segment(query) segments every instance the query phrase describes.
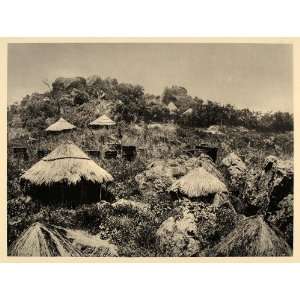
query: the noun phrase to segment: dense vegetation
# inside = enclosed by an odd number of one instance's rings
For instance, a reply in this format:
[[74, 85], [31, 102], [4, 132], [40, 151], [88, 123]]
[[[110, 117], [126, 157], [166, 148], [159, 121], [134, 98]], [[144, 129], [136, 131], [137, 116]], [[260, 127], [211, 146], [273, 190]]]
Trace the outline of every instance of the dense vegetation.
[[[102, 79], [96, 75], [86, 79], [80, 77], [71, 79], [59, 78], [54, 81], [48, 92], [28, 95], [20, 101], [8, 107], [8, 144], [26, 144], [29, 155], [28, 160], [21, 160], [13, 156], [9, 147], [8, 156], [8, 242], [9, 246], [19, 235], [22, 231], [36, 221], [71, 228], [85, 230], [104, 239], [109, 239], [119, 247], [119, 255], [130, 256], [146, 256], [171, 255], [157, 246], [155, 234], [162, 223], [171, 216], [184, 215], [180, 205], [172, 200], [166, 188], [166, 177], [156, 178], [153, 186], [147, 186], [144, 191], [136, 181], [137, 175], [145, 174], [150, 162], [170, 159], [172, 164], [188, 160], [183, 151], [188, 147], [192, 148], [201, 142], [216, 145], [219, 149], [215, 166], [222, 171], [222, 159], [231, 152], [238, 154], [252, 171], [249, 176], [262, 169], [266, 156], [273, 155], [284, 160], [293, 158], [293, 115], [284, 112], [266, 113], [254, 112], [247, 109], [238, 109], [230, 105], [222, 105], [213, 101], [205, 101], [199, 98], [190, 96], [185, 88], [173, 86], [164, 90], [161, 96], [145, 94], [142, 86], [120, 83], [115, 79]], [[47, 136], [44, 129], [57, 120], [60, 115], [78, 127], [75, 134], [62, 135], [62, 139], [71, 139], [82, 148], [102, 147], [100, 137], [104, 136], [106, 141], [112, 142], [121, 134], [134, 140], [139, 152], [137, 159], [133, 163], [122, 159], [108, 160], [99, 157], [94, 160], [112, 174], [115, 180], [110, 187], [116, 201], [123, 198], [146, 204], [150, 209], [138, 211], [131, 207], [123, 209], [113, 207], [106, 203], [84, 205], [75, 209], [42, 207], [23, 196], [19, 180], [22, 173], [38, 160], [37, 150], [41, 148], [53, 148], [59, 143], [60, 138]], [[218, 209], [203, 204], [187, 203], [188, 209], [193, 210], [198, 223], [197, 233], [201, 238], [202, 247], [212, 247], [233, 229], [243, 213], [236, 214], [231, 208], [225, 207]], [[292, 226], [293, 204], [292, 196], [288, 196], [288, 201], [281, 200], [276, 211], [265, 212], [267, 222], [279, 228], [287, 241], [292, 245]], [[116, 129], [103, 131], [96, 133], [88, 129], [87, 124], [104, 113], [110, 115], [118, 124]], [[236, 186], [231, 187], [230, 179], [223, 173], [230, 192], [230, 200], [233, 204], [238, 203], [244, 197]], [[207, 126], [221, 125], [222, 134], [212, 134], [206, 131]], [[172, 101], [179, 110], [171, 113], [167, 106]], [[249, 178], [245, 176], [238, 184], [243, 187]], [[181, 114], [192, 107], [192, 114]], [[151, 128], [151, 123], [160, 123]]]
[[[243, 126], [249, 129], [254, 129], [259, 131], [282, 132], [293, 130], [293, 115], [283, 112], [275, 112], [263, 113], [251, 111], [247, 109], [238, 109], [229, 104], [225, 105], [209, 100], [205, 101], [197, 97], [191, 97], [185, 88], [175, 86], [165, 89], [161, 96], [144, 94], [143, 86], [120, 83], [115, 79], [102, 79], [96, 76], [85, 79], [80, 77], [71, 79], [59, 78], [54, 81], [48, 92], [40, 94], [36, 93], [24, 97], [19, 104], [13, 104], [8, 109], [8, 123], [13, 127], [18, 123], [19, 127], [23, 127], [33, 133], [39, 133], [61, 114], [65, 115], [68, 120], [77, 126], [84, 127], [98, 115], [104, 111], [110, 110], [116, 121], [132, 122], [143, 121], [147, 123], [152, 122], [167, 122], [172, 119], [176, 123], [187, 126], [198, 127], [206, 127], [216, 124], [231, 126]], [[172, 102], [177, 106], [178, 111], [172, 115], [165, 105]], [[181, 114], [188, 108], [192, 108], [192, 113], [185, 116]]]

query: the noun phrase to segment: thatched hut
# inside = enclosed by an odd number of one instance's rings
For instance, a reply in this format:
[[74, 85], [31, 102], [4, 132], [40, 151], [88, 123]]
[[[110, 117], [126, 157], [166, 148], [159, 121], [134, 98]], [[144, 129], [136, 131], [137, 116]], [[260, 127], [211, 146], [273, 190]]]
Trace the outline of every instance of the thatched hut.
[[224, 183], [220, 181], [217, 177], [209, 173], [202, 167], [199, 167], [194, 169], [189, 172], [184, 176], [175, 181], [172, 185], [169, 190], [173, 196], [179, 197], [179, 198], [183, 196], [186, 197], [197, 200], [213, 200], [215, 194], [220, 193], [227, 192], [227, 189]]
[[249, 256], [253, 257], [262, 256], [292, 256], [292, 250], [284, 239], [278, 236], [272, 228], [265, 222], [261, 216], [254, 216], [245, 219], [227, 236], [210, 251], [209, 255], [212, 256]]
[[33, 256], [37, 257], [44, 256], [118, 256], [118, 248], [107, 240], [102, 240], [97, 236], [91, 235], [84, 231], [68, 229], [53, 225], [45, 225], [38, 222], [32, 225], [26, 230], [21, 235], [11, 246], [9, 249], [9, 256]]
[[26, 194], [27, 193], [33, 198], [50, 205], [60, 204], [58, 205], [74, 206], [80, 203], [86, 203], [95, 202], [108, 197], [106, 185], [113, 180], [112, 176], [98, 165], [79, 148], [74, 144], [70, 142], [65, 142], [52, 151], [52, 152], [34, 165], [22, 175], [21, 182]]
[[103, 115], [98, 118], [90, 123], [89, 124], [90, 127], [94, 129], [107, 128], [109, 128], [116, 125], [116, 123], [107, 116], [105, 115]]
[[124, 135], [122, 138], [121, 143], [122, 157], [129, 161], [133, 161], [136, 157], [137, 155], [137, 151], [136, 147], [138, 143], [138, 137], [131, 136], [127, 135]]
[[60, 118], [58, 121], [48, 127], [46, 130], [48, 133], [57, 134], [63, 132], [68, 132], [76, 128], [77, 127], [73, 125], [67, 121], [63, 118]]
[[27, 257], [29, 256], [33, 257], [66, 256], [81, 256], [80, 251], [77, 250], [68, 239], [65, 238], [58, 230], [53, 227], [48, 227], [38, 222], [31, 226], [24, 232], [21, 235], [11, 246], [9, 250], [9, 256], [16, 256]]

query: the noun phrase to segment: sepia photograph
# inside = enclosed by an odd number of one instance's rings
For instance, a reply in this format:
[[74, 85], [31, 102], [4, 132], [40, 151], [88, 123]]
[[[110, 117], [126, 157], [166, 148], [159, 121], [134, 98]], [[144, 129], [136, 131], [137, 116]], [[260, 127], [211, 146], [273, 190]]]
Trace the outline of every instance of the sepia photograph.
[[286, 43], [192, 42], [143, 42], [136, 38], [135, 42], [57, 42], [34, 43], [12, 42], [7, 45], [7, 239], [7, 257], [76, 257], [112, 257], [158, 258], [243, 257], [293, 257], [294, 239], [294, 121], [293, 96], [293, 44]]

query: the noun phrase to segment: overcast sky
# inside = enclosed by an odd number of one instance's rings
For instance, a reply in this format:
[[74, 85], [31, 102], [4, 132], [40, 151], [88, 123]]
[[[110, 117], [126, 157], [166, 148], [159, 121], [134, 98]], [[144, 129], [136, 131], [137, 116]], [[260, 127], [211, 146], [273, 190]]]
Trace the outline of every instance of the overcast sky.
[[46, 87], [41, 81], [47, 79], [51, 82], [58, 77], [88, 76], [96, 74], [103, 78], [110, 77], [115, 78], [120, 82], [140, 84], [145, 88], [145, 92], [160, 95], [166, 86], [177, 85], [184, 86], [192, 96], [197, 96], [205, 100], [209, 99], [224, 103], [229, 103], [241, 108], [248, 107], [255, 110], [268, 111], [275, 111], [279, 110], [292, 112], [293, 108], [292, 99], [292, 46], [288, 45], [246, 44], [10, 44], [8, 48], [8, 103], [19, 101], [28, 94], [45, 91]]

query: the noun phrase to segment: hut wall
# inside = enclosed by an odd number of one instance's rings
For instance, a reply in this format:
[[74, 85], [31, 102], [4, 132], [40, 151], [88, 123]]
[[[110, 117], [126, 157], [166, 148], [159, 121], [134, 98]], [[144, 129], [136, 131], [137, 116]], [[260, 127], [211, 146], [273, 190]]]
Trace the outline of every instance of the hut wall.
[[91, 157], [100, 158], [101, 156], [100, 150], [89, 150], [89, 149], [84, 151]]
[[49, 186], [29, 186], [25, 188], [25, 194], [29, 194], [32, 198], [34, 200], [43, 205], [61, 207], [75, 207], [81, 204], [86, 203], [95, 203], [101, 200], [111, 200], [112, 196], [107, 190], [105, 186], [86, 181], [82, 181], [75, 185], [69, 185], [66, 183], [56, 183]]
[[122, 157], [129, 161], [133, 161], [136, 158], [137, 154], [136, 146], [122, 146]]
[[104, 158], [107, 159], [115, 159], [117, 158], [117, 154], [118, 154], [116, 150], [109, 150], [105, 151], [105, 153]]
[[13, 153], [14, 157], [19, 159], [28, 160], [28, 157], [27, 148], [23, 147], [13, 147]]

